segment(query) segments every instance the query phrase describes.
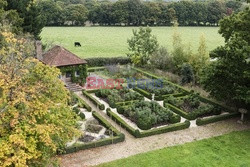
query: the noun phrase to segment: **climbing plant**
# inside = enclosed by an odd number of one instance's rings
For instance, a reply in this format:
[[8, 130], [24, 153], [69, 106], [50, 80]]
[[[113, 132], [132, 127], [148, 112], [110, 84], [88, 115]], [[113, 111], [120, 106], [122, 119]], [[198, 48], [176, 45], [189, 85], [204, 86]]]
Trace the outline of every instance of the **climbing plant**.
[[[71, 74], [71, 81], [74, 83], [84, 84], [86, 82], [87, 72], [87, 65], [85, 64], [81, 64], [83, 65], [68, 66], [60, 67], [60, 70], [63, 75], [64, 75], [68, 72], [72, 73]], [[79, 72], [79, 76], [77, 76], [75, 75], [77, 71]]]

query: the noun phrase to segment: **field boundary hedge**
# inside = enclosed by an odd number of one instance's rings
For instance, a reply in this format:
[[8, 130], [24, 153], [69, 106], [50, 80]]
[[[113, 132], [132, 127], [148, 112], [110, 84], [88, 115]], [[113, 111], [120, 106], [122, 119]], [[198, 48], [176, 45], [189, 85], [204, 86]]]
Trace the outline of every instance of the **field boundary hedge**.
[[140, 138], [154, 135], [158, 134], [162, 134], [163, 133], [175, 131], [184, 129], [189, 128], [190, 124], [190, 121], [186, 120], [186, 121], [182, 123], [178, 123], [172, 124], [168, 126], [152, 129], [143, 131], [139, 131], [139, 129], [135, 129], [129, 125], [121, 118], [116, 113], [112, 112], [110, 108], [107, 108], [106, 111], [108, 116], [122, 127], [127, 130], [130, 134], [137, 138]]
[[196, 124], [199, 126], [205, 125], [207, 124], [216, 122], [232, 118], [237, 117], [241, 114], [237, 112], [233, 112], [235, 113], [230, 113], [226, 114], [213, 116], [208, 118], [199, 118], [196, 120]]
[[101, 103], [89, 94], [87, 91], [83, 90], [82, 93], [86, 98], [87, 98], [95, 105], [101, 110], [105, 110], [105, 105]]
[[98, 71], [102, 71], [106, 69], [106, 67], [89, 67], [91, 68], [87, 68], [87, 72], [93, 72]]
[[97, 57], [93, 58], [88, 58], [84, 59], [88, 62], [88, 66], [93, 67], [97, 67], [111, 65], [115, 65], [119, 64], [122, 65], [131, 64], [131, 59], [128, 57]]
[[99, 147], [107, 145], [114, 144], [121, 142], [123, 142], [125, 140], [125, 136], [124, 134], [120, 132], [114, 127], [105, 119], [99, 114], [97, 112], [93, 111], [92, 113], [93, 117], [97, 119], [102, 125], [108, 129], [112, 130], [114, 135], [115, 135], [112, 139], [112, 137], [110, 138], [102, 139], [98, 141], [83, 144], [79, 144], [68, 147], [65, 149], [65, 153], [63, 154], [68, 154], [79, 151], [79, 150], [83, 150], [93, 148]]

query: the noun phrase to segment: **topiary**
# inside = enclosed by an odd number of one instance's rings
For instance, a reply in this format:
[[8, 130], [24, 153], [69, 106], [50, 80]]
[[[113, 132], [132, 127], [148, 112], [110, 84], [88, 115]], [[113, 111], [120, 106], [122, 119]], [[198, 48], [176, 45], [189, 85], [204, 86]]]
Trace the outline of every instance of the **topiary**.
[[81, 119], [85, 119], [85, 114], [81, 112], [80, 111], [79, 117], [80, 115]]

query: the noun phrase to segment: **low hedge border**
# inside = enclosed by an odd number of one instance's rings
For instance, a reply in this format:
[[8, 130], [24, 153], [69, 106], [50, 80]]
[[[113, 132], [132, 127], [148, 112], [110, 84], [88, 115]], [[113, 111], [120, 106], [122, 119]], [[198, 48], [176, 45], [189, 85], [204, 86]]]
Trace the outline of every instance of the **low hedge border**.
[[141, 94], [145, 97], [151, 100], [152, 98], [152, 94], [142, 89], [138, 88], [133, 88], [134, 91], [136, 91]]
[[114, 133], [115, 135], [116, 136], [112, 138], [108, 138], [93, 142], [84, 144], [79, 144], [71, 146], [65, 149], [64, 155], [65, 154], [67, 154], [79, 151], [79, 150], [83, 150], [93, 148], [99, 147], [107, 145], [114, 144], [121, 142], [123, 142], [125, 139], [125, 135], [122, 133], [121, 133], [116, 129], [108, 122], [104, 119], [101, 115], [94, 111], [92, 114], [101, 124], [107, 128], [111, 129]]
[[185, 96], [187, 94], [185, 93], [177, 93], [173, 94], [169, 94], [160, 96], [155, 96], [155, 100], [160, 101], [161, 101], [170, 96], [179, 97]]
[[191, 116], [187, 113], [180, 109], [171, 104], [167, 103], [164, 103], [164, 107], [169, 107], [171, 111], [172, 110], [174, 113], [178, 114], [183, 117], [189, 120], [195, 120], [196, 118]]
[[134, 100], [130, 101], [127, 101], [115, 103], [117, 109], [117, 106], [122, 106], [131, 105], [136, 102], [139, 102], [141, 100]]
[[144, 131], [139, 131], [139, 129], [135, 129], [129, 125], [121, 118], [116, 114], [114, 112], [113, 113], [109, 107], [106, 111], [107, 111], [107, 114], [111, 119], [116, 121], [116, 123], [120, 124], [120, 126], [124, 128], [132, 135], [137, 138], [140, 138], [154, 135], [158, 134], [162, 134], [163, 133], [175, 131], [184, 129], [189, 128], [190, 124], [190, 121], [186, 120], [185, 122], [181, 123], [177, 123], [167, 126]]
[[87, 97], [93, 104], [94, 102], [94, 106], [95, 105], [101, 110], [105, 110], [105, 105], [101, 103], [89, 94], [87, 91], [83, 90], [82, 93], [85, 97]]
[[92, 109], [84, 100], [80, 98], [77, 94], [73, 93], [73, 96], [78, 99], [78, 101], [82, 104], [80, 105], [84, 105], [82, 106], [87, 109], [87, 111], [91, 112], [92, 110]]
[[133, 69], [141, 73], [142, 73], [147, 77], [154, 79], [159, 79], [161, 78], [155, 75], [144, 71], [138, 68], [134, 67], [131, 68]]
[[98, 71], [102, 71], [106, 69], [106, 67], [91, 67], [87, 69], [87, 72], [93, 72]]
[[241, 114], [237, 112], [233, 112], [235, 113], [232, 113], [220, 115], [215, 116], [207, 118], [199, 118], [196, 120], [196, 124], [199, 126], [205, 125], [207, 124], [216, 122], [232, 118], [236, 117], [240, 115]]
[[210, 99], [200, 96], [199, 97], [199, 98], [202, 102], [211, 104], [217, 106], [221, 107], [222, 108], [228, 112], [231, 113], [233, 113], [237, 111], [233, 111], [232, 108], [229, 107], [221, 104], [218, 102], [214, 100]]
[[[139, 72], [144, 74], [145, 76], [155, 79], [160, 79], [162, 78], [148, 72], [142, 70], [138, 68], [133, 67], [133, 69]], [[190, 91], [179, 85], [169, 81], [165, 78], [163, 81], [164, 82], [171, 85], [175, 86], [175, 87], [180, 89], [181, 90], [186, 93], [190, 93]]]

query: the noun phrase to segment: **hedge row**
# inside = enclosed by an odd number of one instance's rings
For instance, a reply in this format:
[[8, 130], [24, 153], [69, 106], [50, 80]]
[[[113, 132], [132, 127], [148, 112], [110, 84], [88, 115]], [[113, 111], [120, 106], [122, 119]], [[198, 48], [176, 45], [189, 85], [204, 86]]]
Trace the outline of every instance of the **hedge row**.
[[95, 104], [100, 110], [104, 110], [105, 108], [104, 104], [101, 103], [89, 94], [87, 91], [83, 90], [82, 93], [85, 97], [87, 97], [93, 104], [94, 102], [94, 106]]
[[174, 113], [178, 114], [183, 117], [189, 120], [194, 120], [197, 118], [192, 116], [180, 109], [171, 104], [167, 103], [164, 103], [164, 107], [169, 107], [171, 111], [172, 110]]
[[212, 105], [218, 106], [222, 108], [228, 112], [230, 113], [234, 113], [236, 111], [233, 111], [233, 109], [227, 106], [220, 104], [216, 101], [210, 99], [200, 96], [199, 97], [199, 98], [202, 102], [211, 104]]
[[149, 99], [152, 99], [152, 94], [142, 89], [138, 88], [133, 88], [134, 90], [141, 94], [145, 97]]
[[112, 112], [110, 108], [107, 108], [106, 110], [107, 114], [112, 120], [116, 121], [119, 125], [125, 129], [131, 134], [136, 137], [136, 130], [133, 128], [128, 124], [121, 118], [116, 114], [113, 112]]
[[155, 100], [159, 101], [163, 100], [168, 97], [170, 96], [177, 97], [181, 97], [186, 95], [186, 93], [177, 93], [175, 94], [170, 94], [159, 96], [155, 96]]
[[73, 96], [78, 99], [78, 100], [80, 103], [80, 107], [86, 108], [87, 110], [87, 111], [91, 112], [92, 110], [92, 108], [82, 99], [80, 97], [74, 93], [73, 92]]
[[119, 64], [122, 65], [129, 64], [131, 63], [131, 59], [127, 57], [98, 57], [96, 58], [90, 58], [84, 59], [88, 62], [88, 66], [92, 67], [96, 67], [110, 65], [115, 65]]
[[83, 144], [79, 144], [68, 147], [65, 149], [65, 153], [63, 154], [67, 154], [79, 151], [79, 150], [83, 150], [92, 148], [99, 147], [107, 145], [114, 144], [121, 142], [123, 142], [125, 139], [125, 135], [122, 133], [121, 133], [116, 129], [100, 115], [98, 113], [94, 112], [93, 113], [93, 117], [94, 117], [103, 125], [107, 128], [111, 129], [115, 135], [116, 136], [112, 138], [108, 138], [97, 141], [92, 142]]
[[116, 107], [118, 106], [122, 106], [131, 105], [134, 103], [141, 101], [139, 100], [134, 100], [130, 101], [127, 101], [115, 103]]
[[105, 67], [91, 67], [93, 68], [88, 68], [87, 71], [89, 72], [102, 71], [106, 69]]
[[186, 120], [184, 123], [178, 123], [163, 127], [159, 128], [152, 129], [150, 130], [142, 131], [142, 132], [137, 129], [132, 128], [130, 125], [129, 125], [121, 118], [116, 114], [114, 112], [113, 113], [109, 107], [106, 111], [107, 111], [107, 115], [117, 122], [120, 126], [124, 128], [132, 135], [137, 138], [140, 138], [154, 135], [159, 134], [165, 133], [168, 132], [180, 130], [184, 129], [189, 128], [191, 122]]
[[212, 123], [224, 120], [232, 118], [239, 116], [239, 113], [237, 112], [233, 112], [235, 113], [232, 113], [220, 115], [215, 116], [207, 118], [199, 118], [196, 120], [196, 124], [199, 126], [204, 125], [211, 123]]
[[147, 77], [154, 79], [159, 79], [161, 78], [153, 74], [151, 74], [140, 69], [133, 67], [131, 68], [133, 69], [141, 73], [142, 73]]

